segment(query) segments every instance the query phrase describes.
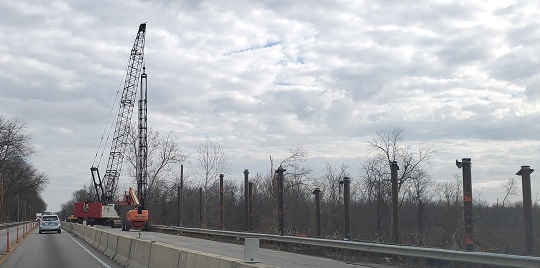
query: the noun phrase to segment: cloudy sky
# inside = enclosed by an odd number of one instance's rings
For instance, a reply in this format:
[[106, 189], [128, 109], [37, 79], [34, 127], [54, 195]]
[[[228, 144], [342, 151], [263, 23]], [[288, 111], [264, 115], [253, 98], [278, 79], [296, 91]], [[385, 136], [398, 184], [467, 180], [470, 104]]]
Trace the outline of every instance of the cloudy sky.
[[[124, 71], [140, 23], [147, 22], [145, 62], [149, 79], [149, 126], [158, 131], [175, 135], [186, 152], [194, 153], [196, 144], [206, 137], [220, 141], [231, 158], [231, 178], [241, 179], [244, 168], [265, 173], [269, 166], [268, 155], [278, 159], [287, 155], [289, 149], [302, 146], [310, 152], [309, 164], [315, 174], [322, 174], [326, 162], [338, 165], [348, 161], [353, 181], [360, 173], [359, 161], [366, 157], [366, 142], [378, 129], [402, 127], [408, 144], [430, 144], [437, 150], [430, 170], [437, 181], [453, 180], [454, 174], [462, 174], [455, 166], [455, 159], [471, 158], [475, 192], [491, 202], [504, 196], [503, 183], [510, 178], [524, 165], [540, 168], [540, 31], [539, 4], [535, 1], [429, 1], [421, 5], [416, 1], [282, 1], [278, 0], [252, 1], [241, 0], [219, 1], [132, 1], [2, 0], [0, 7], [0, 114], [25, 120], [39, 152], [31, 161], [51, 178], [43, 197], [53, 211], [70, 198], [71, 193], [90, 181], [90, 168]], [[533, 199], [540, 198], [540, 183], [532, 173]]]

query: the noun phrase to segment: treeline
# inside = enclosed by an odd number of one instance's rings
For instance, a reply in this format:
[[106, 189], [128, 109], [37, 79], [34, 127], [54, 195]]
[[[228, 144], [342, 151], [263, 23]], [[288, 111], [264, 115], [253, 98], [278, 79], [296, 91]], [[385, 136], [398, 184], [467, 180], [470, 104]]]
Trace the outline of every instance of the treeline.
[[[365, 157], [358, 163], [360, 174], [351, 174], [349, 163], [338, 166], [327, 164], [323, 175], [315, 175], [307, 165], [309, 153], [301, 147], [293, 149], [282, 159], [270, 158], [270, 169], [266, 172], [253, 172], [247, 176], [253, 187], [253, 209], [252, 232], [279, 233], [277, 211], [278, 201], [275, 171], [279, 168], [284, 168], [284, 205], [285, 233], [289, 235], [315, 236], [315, 188], [319, 188], [321, 197], [321, 237], [344, 239], [344, 194], [342, 182], [344, 177], [350, 177], [351, 223], [352, 240], [391, 242], [391, 200], [390, 163], [396, 161], [399, 166], [398, 177], [400, 242], [404, 244], [455, 249], [463, 249], [463, 189], [460, 175], [455, 175], [452, 180], [433, 179], [427, 168], [435, 152], [434, 148], [425, 144], [405, 145], [402, 128], [379, 130], [367, 143], [370, 149]], [[244, 182], [228, 179], [230, 166], [227, 155], [218, 141], [205, 139], [197, 146], [194, 164], [190, 162], [191, 156], [178, 148], [178, 141], [170, 135], [163, 137], [150, 130], [148, 165], [148, 206], [151, 224], [177, 225], [215, 229], [220, 228], [220, 196], [219, 175], [224, 173], [224, 230], [246, 230]], [[477, 195], [473, 196], [474, 238], [477, 251], [519, 254], [525, 254], [523, 218], [523, 209], [520, 202], [509, 203], [510, 196], [516, 195], [516, 180], [510, 180], [503, 187], [506, 193], [498, 203], [490, 204]], [[72, 199], [62, 206], [63, 216], [70, 215], [73, 201], [83, 201], [93, 196], [92, 186], [86, 186], [74, 194]], [[183, 206], [179, 208], [178, 189], [180, 185], [179, 165], [189, 163], [184, 173]], [[540, 215], [539, 200], [533, 200], [533, 226], [540, 226]], [[135, 149], [126, 156], [129, 164], [126, 172], [133, 178]], [[538, 245], [540, 233], [537, 229], [534, 244]], [[537, 248], [535, 255], [540, 255]]]
[[[419, 206], [411, 195], [404, 196], [400, 204], [400, 219], [401, 243], [405, 244], [463, 250], [463, 199], [461, 182], [457, 180], [452, 182], [432, 183], [424, 189], [431, 192], [432, 196]], [[518, 254], [525, 254], [525, 244], [523, 218], [523, 208], [521, 202], [509, 203], [489, 204], [485, 201], [473, 199], [474, 207], [473, 213], [475, 234], [475, 244], [478, 251]], [[382, 199], [369, 194], [365, 178], [351, 178], [351, 231], [354, 240], [385, 242], [391, 241], [391, 198], [389, 194], [389, 185], [382, 185], [386, 190]], [[220, 225], [219, 183], [213, 183], [203, 195], [208, 201], [206, 213], [201, 223], [199, 187], [192, 185], [184, 186], [183, 215], [179, 214], [177, 192], [171, 190], [169, 196], [163, 198], [166, 202], [151, 203], [149, 207], [152, 224], [177, 225], [179, 220], [184, 227], [198, 227], [218, 229]], [[286, 177], [284, 195], [285, 233], [289, 235], [316, 236], [315, 223], [315, 201], [314, 188], [299, 181]], [[249, 180], [254, 183], [253, 194], [253, 232], [258, 232], [278, 234], [277, 201], [273, 176], [256, 174]], [[334, 181], [327, 181], [329, 187], [322, 188], [321, 197], [321, 229], [323, 237], [341, 239], [345, 237], [344, 225], [343, 188], [337, 177]], [[243, 182], [230, 181], [225, 178], [224, 197], [224, 229], [229, 230], [246, 230]], [[533, 207], [533, 226], [540, 226], [540, 207], [537, 199]], [[540, 240], [539, 230], [535, 230], [536, 246]], [[535, 255], [540, 255], [537, 248]]]
[[35, 212], [41, 212], [46, 211], [47, 206], [41, 196], [41, 194], [48, 181], [48, 177], [37, 169], [31, 162], [30, 159], [36, 152], [32, 144], [32, 136], [26, 132], [26, 126], [24, 122], [17, 118], [10, 119], [0, 114], [0, 222], [6, 222], [28, 220], [35, 219]]

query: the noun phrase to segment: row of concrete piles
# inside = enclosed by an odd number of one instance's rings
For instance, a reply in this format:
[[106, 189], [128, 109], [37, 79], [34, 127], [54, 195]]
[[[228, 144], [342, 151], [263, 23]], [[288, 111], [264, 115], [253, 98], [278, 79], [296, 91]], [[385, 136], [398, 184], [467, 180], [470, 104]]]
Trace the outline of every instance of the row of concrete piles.
[[[466, 251], [475, 251], [474, 239], [473, 218], [472, 211], [473, 207], [472, 188], [471, 163], [471, 158], [463, 158], [461, 162], [456, 159], [456, 166], [462, 170], [463, 186], [463, 207], [464, 227], [463, 246]], [[532, 201], [530, 175], [534, 170], [527, 166], [521, 166], [521, 169], [515, 174], [522, 177], [523, 204], [524, 218], [525, 246], [527, 255], [533, 255], [534, 249], [534, 237], [532, 213]], [[400, 244], [399, 217], [398, 180], [398, 173], [399, 167], [396, 161], [390, 162], [392, 193], [392, 219], [391, 223], [392, 235], [391, 239], [395, 244]], [[344, 229], [345, 239], [352, 239], [350, 227], [350, 178], [346, 177], [340, 183], [344, 185], [344, 208], [345, 212], [344, 221]], [[315, 196], [316, 222], [315, 221], [316, 234], [319, 238], [321, 236], [320, 197], [320, 189], [316, 187], [313, 193]]]
[[[471, 158], [462, 158], [461, 162], [456, 159], [456, 166], [462, 170], [463, 186], [463, 207], [464, 227], [463, 246], [466, 251], [475, 251], [474, 239], [473, 218], [472, 212], [473, 206], [472, 191]], [[526, 251], [528, 255], [532, 255], [534, 251], [532, 211], [532, 204], [530, 175], [534, 170], [529, 166], [521, 166], [521, 169], [515, 174], [522, 177], [524, 220], [525, 241]], [[392, 233], [391, 241], [397, 244], [400, 244], [399, 217], [398, 180], [398, 173], [399, 167], [397, 161], [390, 162], [392, 193], [392, 213], [391, 226]], [[284, 215], [284, 173], [286, 170], [281, 167], [276, 170], [277, 206], [277, 221], [279, 234], [284, 235], [285, 228]], [[245, 223], [245, 230], [249, 232], [253, 231], [253, 183], [249, 181], [249, 172], [246, 168], [244, 171]], [[339, 183], [343, 185], [344, 229], [344, 239], [352, 240], [351, 225], [350, 192], [351, 179], [345, 176]], [[315, 196], [315, 211], [316, 209], [315, 228], [316, 236], [321, 238], [321, 221], [320, 196], [321, 190], [316, 187], [313, 192]], [[224, 229], [224, 191], [223, 180], [224, 175], [220, 173], [220, 221], [219, 225], [220, 229]], [[179, 214], [178, 225], [181, 226], [180, 216], [182, 212], [181, 186], [183, 188], [183, 180], [181, 179], [181, 185], [178, 189], [179, 195]], [[202, 206], [202, 189], [200, 189], [201, 208]], [[181, 178], [183, 173], [183, 165], [181, 171]], [[203, 217], [201, 210], [200, 217]]]

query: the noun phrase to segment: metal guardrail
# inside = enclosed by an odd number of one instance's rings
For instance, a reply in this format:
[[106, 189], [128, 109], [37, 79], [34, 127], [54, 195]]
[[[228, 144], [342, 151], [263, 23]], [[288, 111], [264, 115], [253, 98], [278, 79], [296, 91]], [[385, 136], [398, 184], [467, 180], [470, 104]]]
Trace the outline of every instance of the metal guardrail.
[[480, 252], [470, 252], [433, 248], [411, 246], [373, 243], [365, 242], [348, 241], [303, 237], [283, 236], [267, 234], [227, 231], [204, 229], [194, 228], [176, 227], [157, 225], [153, 225], [150, 227], [160, 230], [172, 230], [185, 233], [202, 234], [214, 236], [218, 236], [238, 238], [253, 237], [257, 237], [262, 240], [285, 243], [334, 248], [395, 255], [454, 262], [511, 267], [531, 267], [540, 268], [540, 257], [521, 256], [515, 255]]
[[4, 229], [27, 223], [32, 222], [33, 221], [25, 221], [23, 222], [16, 222], [4, 223], [0, 224], [0, 229]]

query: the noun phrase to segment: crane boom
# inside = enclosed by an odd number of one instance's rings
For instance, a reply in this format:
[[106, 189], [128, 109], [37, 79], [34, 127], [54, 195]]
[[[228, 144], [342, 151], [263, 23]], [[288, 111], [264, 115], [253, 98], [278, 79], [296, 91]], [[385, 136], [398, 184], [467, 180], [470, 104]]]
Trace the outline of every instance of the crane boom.
[[[96, 194], [98, 201], [104, 204], [113, 203], [117, 192], [118, 182], [120, 175], [123, 159], [124, 152], [127, 144], [127, 139], [130, 134], [130, 127], [137, 90], [139, 85], [139, 81], [143, 64], [146, 27], [146, 23], [142, 23], [139, 27], [138, 32], [131, 51], [126, 73], [123, 90], [120, 102], [117, 119], [106, 170], [102, 181], [96, 167], [92, 167], [91, 170], [96, 190]], [[97, 177], [93, 174], [97, 171]]]

